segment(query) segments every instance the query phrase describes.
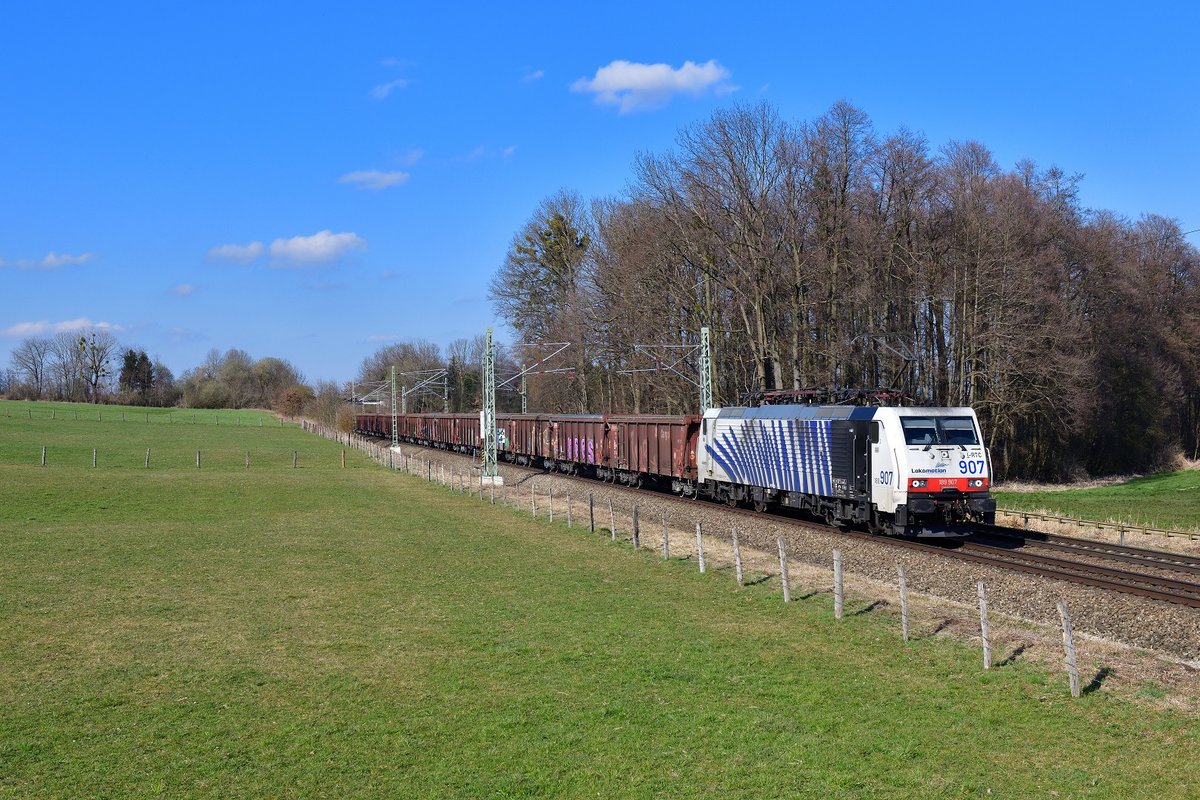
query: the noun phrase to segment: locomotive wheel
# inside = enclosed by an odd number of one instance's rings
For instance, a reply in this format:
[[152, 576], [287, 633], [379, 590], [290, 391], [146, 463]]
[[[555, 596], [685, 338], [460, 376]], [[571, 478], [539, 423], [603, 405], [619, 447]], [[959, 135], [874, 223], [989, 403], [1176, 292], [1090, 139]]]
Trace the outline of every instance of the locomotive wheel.
[[753, 504], [753, 510], [758, 513], [762, 513], [766, 511], [767, 507], [767, 502], [760, 500], [754, 500], [752, 506]]
[[738, 505], [738, 500], [732, 493], [728, 493], [725, 498], [725, 503], [731, 508], [736, 508]]

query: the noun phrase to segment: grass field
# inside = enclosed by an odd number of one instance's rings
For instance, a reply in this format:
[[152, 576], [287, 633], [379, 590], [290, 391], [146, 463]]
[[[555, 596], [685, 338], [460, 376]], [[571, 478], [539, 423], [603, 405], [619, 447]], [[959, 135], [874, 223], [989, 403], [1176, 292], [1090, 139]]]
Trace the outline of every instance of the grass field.
[[[1195, 797], [1200, 761], [1197, 721], [1181, 714], [1149, 711], [1098, 691], [1072, 701], [1063, 678], [1018, 662], [983, 674], [978, 652], [936, 637], [901, 644], [894, 621], [869, 612], [834, 622], [824, 596], [784, 605], [773, 581], [737, 593], [727, 573], [698, 574], [690, 561], [660, 562], [653, 554], [503, 510], [379, 468], [352, 450], [342, 470], [338, 447], [290, 427], [210, 426], [8, 417], [0, 406], [0, 797], [922, 797]], [[31, 455], [43, 446], [60, 455], [42, 468]], [[190, 459], [198, 447], [215, 455], [198, 470]], [[91, 447], [111, 457], [90, 468]], [[146, 446], [163, 457], [143, 467]], [[248, 470], [239, 454], [256, 454]]]
[[1190, 470], [1139, 477], [1122, 484], [1094, 488], [1023, 492], [996, 492], [998, 505], [1005, 509], [1047, 512], [1080, 519], [1121, 522], [1141, 526], [1178, 530], [1200, 530], [1200, 471]]

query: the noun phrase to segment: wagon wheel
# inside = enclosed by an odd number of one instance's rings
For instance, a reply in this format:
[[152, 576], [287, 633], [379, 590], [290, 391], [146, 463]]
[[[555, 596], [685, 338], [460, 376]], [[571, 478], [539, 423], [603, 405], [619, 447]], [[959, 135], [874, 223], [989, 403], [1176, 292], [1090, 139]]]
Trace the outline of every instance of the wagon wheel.
[[732, 508], [736, 508], [738, 504], [738, 500], [736, 498], [732, 493], [728, 493], [725, 498], [725, 502], [728, 506]]

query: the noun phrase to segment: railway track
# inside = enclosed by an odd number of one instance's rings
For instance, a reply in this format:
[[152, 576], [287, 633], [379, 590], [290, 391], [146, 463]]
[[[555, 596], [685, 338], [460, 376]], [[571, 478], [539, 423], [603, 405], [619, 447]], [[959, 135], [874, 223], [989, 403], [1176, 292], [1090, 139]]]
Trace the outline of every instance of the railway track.
[[1177, 553], [1033, 531], [998, 526], [972, 539], [984, 543], [992, 540], [997, 547], [1014, 546], [1033, 546], [1043, 549], [1073, 554], [1082, 557], [1089, 557], [1159, 569], [1186, 575], [1200, 576], [1200, 558]]
[[[1022, 573], [1193, 608], [1200, 608], [1200, 559], [1179, 554], [1016, 529], [991, 527], [963, 539], [919, 540], [874, 535], [827, 525], [791, 512], [765, 515], [752, 510], [686, 499], [654, 490], [602, 483], [604, 487], [635, 495], [644, 495], [660, 501], [668, 498], [680, 503], [701, 502], [710, 510], [720, 510], [732, 516], [752, 520], [756, 526], [766, 521], [779, 525], [789, 525], [890, 546], [903, 550], [975, 563], [1003, 570]], [[593, 480], [509, 463], [504, 467], [531, 475], [541, 475], [591, 486], [597, 485]], [[432, 448], [431, 452], [470, 458], [462, 454]]]
[[[851, 538], [889, 545], [901, 549], [963, 560], [993, 567], [1200, 609], [1200, 583], [1194, 579], [1200, 575], [1200, 559], [1174, 553], [1115, 545], [1104, 542], [1043, 534], [1028, 536], [1026, 531], [990, 531], [964, 539], [919, 540], [881, 536], [773, 514], [774, 519]], [[739, 516], [763, 518], [756, 512], [740, 508], [727, 510]], [[1124, 565], [1136, 565], [1142, 569], [1127, 569]], [[1106, 565], [1104, 561], [1123, 565], [1119, 567]], [[1052, 553], [1038, 551], [1050, 548]]]

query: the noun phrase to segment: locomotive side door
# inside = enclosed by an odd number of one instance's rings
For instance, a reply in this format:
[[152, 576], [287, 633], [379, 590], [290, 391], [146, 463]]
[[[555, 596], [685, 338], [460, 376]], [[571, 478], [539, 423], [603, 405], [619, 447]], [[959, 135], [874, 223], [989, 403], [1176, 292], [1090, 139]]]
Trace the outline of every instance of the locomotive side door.
[[894, 513], [897, 503], [897, 496], [902, 477], [894, 454], [894, 450], [888, 440], [887, 430], [880, 419], [872, 419], [869, 426], [869, 453], [870, 457], [869, 472], [871, 483], [871, 501], [880, 513]]

